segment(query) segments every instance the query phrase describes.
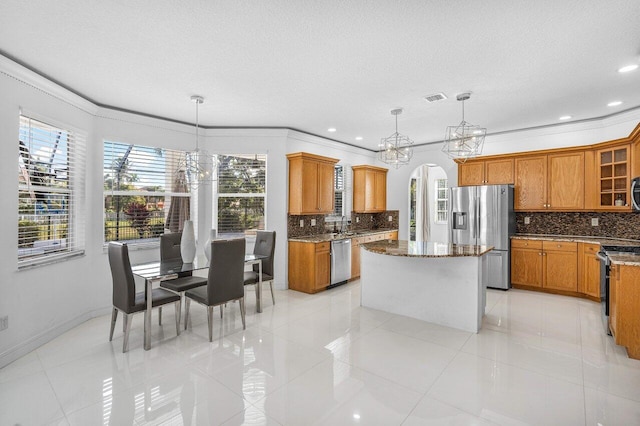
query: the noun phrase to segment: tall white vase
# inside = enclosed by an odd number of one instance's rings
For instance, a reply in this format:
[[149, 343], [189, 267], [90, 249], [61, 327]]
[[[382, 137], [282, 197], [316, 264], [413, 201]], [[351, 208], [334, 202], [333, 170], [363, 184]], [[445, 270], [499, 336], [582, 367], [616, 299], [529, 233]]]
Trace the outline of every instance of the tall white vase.
[[186, 220], [183, 225], [182, 238], [181, 236], [180, 250], [183, 263], [191, 263], [194, 261], [196, 253], [196, 243], [193, 224], [192, 220]]
[[206, 256], [209, 261], [211, 260], [211, 242], [216, 239], [217, 235], [217, 230], [215, 229], [211, 229], [209, 238], [206, 242], [204, 246], [204, 251]]

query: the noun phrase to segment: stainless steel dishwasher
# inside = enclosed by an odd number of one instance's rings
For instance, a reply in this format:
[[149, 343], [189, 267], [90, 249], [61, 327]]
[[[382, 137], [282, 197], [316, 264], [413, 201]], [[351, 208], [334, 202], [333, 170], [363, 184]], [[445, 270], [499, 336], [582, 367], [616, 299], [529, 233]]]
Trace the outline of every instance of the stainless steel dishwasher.
[[331, 279], [330, 286], [334, 286], [347, 282], [351, 277], [351, 239], [345, 239], [333, 240], [331, 243]]

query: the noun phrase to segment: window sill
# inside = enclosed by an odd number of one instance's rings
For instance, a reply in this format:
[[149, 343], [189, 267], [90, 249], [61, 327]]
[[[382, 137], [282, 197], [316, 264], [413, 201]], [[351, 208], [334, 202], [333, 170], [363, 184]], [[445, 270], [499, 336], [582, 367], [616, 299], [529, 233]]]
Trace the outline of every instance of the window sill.
[[42, 258], [22, 261], [18, 261], [18, 271], [23, 271], [44, 266], [65, 262], [71, 260], [82, 257], [85, 257], [85, 250], [79, 250], [77, 251], [69, 252], [64, 254]]

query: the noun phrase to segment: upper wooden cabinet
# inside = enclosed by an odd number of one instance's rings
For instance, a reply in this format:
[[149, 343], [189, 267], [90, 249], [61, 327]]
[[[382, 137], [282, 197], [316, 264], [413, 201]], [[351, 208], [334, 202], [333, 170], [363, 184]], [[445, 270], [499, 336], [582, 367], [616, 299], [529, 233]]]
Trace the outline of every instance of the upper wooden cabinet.
[[600, 208], [625, 210], [629, 210], [630, 192], [629, 194], [631, 165], [631, 145], [624, 145], [602, 149], [596, 151], [596, 169], [597, 177], [596, 184], [598, 197], [597, 198], [597, 207]]
[[524, 211], [541, 210], [584, 210], [585, 173], [584, 168], [585, 161], [583, 152], [565, 153], [517, 157], [515, 161], [515, 209]]
[[361, 166], [353, 166], [353, 211], [360, 213], [368, 213], [381, 212], [386, 210], [386, 187], [387, 169], [368, 165]]
[[515, 209], [522, 211], [604, 211], [631, 211], [630, 202], [630, 179], [640, 175], [640, 123], [628, 137], [587, 146], [581, 146], [480, 157], [462, 163], [458, 162], [458, 186], [513, 183], [515, 191]]
[[340, 160], [301, 152], [286, 155], [289, 161], [289, 214], [303, 215], [308, 214], [329, 214], [333, 212], [334, 206], [334, 172], [335, 164]]
[[458, 186], [464, 186], [482, 185], [493, 184], [514, 184], [514, 162], [513, 158], [506, 158], [504, 159], [482, 160], [473, 160], [459, 164], [458, 171]]

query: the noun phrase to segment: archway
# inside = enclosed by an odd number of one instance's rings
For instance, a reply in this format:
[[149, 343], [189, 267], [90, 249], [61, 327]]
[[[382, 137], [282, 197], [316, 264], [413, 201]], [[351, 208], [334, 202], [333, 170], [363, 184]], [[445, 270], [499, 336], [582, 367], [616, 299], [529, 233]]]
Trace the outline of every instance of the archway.
[[428, 163], [417, 167], [411, 174], [409, 182], [409, 209], [409, 218], [408, 222], [409, 226], [408, 239], [412, 241], [435, 241], [449, 243], [448, 218], [448, 198], [449, 194], [447, 176], [443, 168], [435, 164]]

